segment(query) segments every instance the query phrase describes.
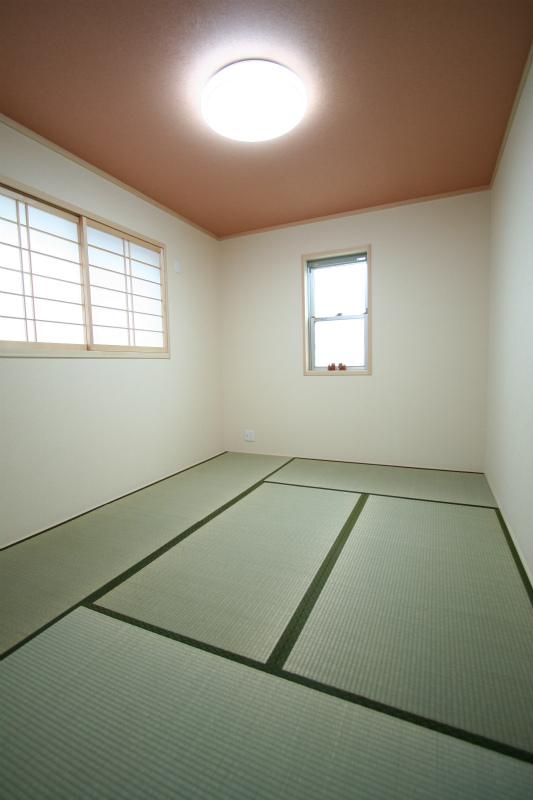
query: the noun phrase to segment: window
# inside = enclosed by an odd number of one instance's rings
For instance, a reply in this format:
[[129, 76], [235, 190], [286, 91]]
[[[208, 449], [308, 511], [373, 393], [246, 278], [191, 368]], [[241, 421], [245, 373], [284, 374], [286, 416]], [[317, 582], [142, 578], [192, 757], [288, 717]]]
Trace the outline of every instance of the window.
[[304, 257], [305, 333], [305, 374], [345, 375], [350, 374], [370, 374], [369, 335], [369, 247], [350, 254], [333, 255], [325, 257]]
[[4, 354], [49, 354], [63, 349], [72, 355], [107, 353], [116, 355], [133, 354], [155, 355], [168, 352], [164, 307], [163, 247], [123, 232], [91, 219], [42, 202], [0, 186], [0, 351]]

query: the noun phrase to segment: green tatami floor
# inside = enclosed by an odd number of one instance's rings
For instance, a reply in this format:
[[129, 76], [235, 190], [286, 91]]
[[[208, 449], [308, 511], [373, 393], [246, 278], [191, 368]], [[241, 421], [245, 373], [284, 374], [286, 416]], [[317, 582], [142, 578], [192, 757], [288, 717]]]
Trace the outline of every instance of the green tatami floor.
[[80, 608], [9, 657], [3, 665], [0, 700], [4, 727], [9, 731], [2, 748], [2, 784], [5, 798], [50, 798], [66, 800], [77, 798], [189, 800], [199, 798], [315, 800], [459, 799], [464, 800], [531, 800], [533, 766], [500, 754], [321, 693]]
[[206, 525], [200, 535], [191, 537], [153, 562], [99, 600], [99, 605], [206, 643], [261, 661], [266, 661], [291, 618], [298, 604], [360, 495], [265, 484]]
[[286, 458], [227, 453], [81, 516], [3, 551], [0, 557], [0, 653], [16, 644], [150, 554], [205, 518], [287, 462]]
[[1, 753], [0, 785], [7, 798], [181, 798], [188, 800], [297, 798], [522, 800], [533, 798], [533, 603], [483, 475], [237, 454], [225, 454], [3, 551], [0, 556], [4, 661], [0, 666], [0, 700], [4, 737]]
[[294, 459], [269, 479], [275, 482], [403, 497], [495, 507], [496, 503], [483, 474], [397, 467], [354, 463], [320, 461], [308, 459]]

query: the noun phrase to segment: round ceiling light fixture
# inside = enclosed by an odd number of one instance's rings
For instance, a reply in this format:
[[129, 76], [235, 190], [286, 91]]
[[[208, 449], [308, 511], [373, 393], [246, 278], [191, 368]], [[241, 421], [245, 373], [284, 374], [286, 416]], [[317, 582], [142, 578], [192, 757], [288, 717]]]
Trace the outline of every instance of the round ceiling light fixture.
[[251, 59], [231, 63], [213, 75], [204, 88], [201, 105], [204, 118], [209, 126], [220, 135], [239, 141], [254, 142], [277, 138], [291, 130], [301, 121], [307, 106], [307, 95], [303, 82], [293, 71], [282, 65], [272, 61]]

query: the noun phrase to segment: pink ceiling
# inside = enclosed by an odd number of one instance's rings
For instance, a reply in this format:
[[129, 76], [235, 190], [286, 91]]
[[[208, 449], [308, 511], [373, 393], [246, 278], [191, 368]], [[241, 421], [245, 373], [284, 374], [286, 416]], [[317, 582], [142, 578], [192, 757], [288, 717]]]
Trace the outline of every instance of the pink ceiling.
[[[219, 236], [336, 213], [488, 185], [533, 36], [533, 0], [152, 0], [2, 0], [0, 31], [0, 108], [6, 115]], [[312, 105], [303, 123], [288, 135], [268, 143], [235, 143], [217, 136], [204, 125], [198, 111], [198, 94], [207, 77], [226, 63], [251, 56], [277, 60], [296, 70], [308, 85]]]

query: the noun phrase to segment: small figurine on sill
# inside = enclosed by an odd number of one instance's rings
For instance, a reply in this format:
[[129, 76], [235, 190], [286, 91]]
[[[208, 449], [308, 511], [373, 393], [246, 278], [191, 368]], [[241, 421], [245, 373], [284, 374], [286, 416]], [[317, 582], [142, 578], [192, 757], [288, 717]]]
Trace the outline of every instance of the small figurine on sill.
[[347, 370], [347, 366], [341, 362], [338, 365], [338, 369], [342, 371], [344, 370], [345, 371]]
[[336, 371], [336, 364], [332, 362], [333, 363], [328, 364], [328, 368], [327, 366], [328, 371]]

